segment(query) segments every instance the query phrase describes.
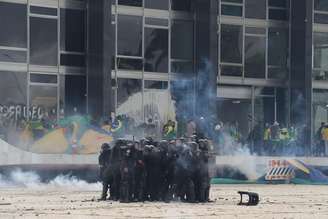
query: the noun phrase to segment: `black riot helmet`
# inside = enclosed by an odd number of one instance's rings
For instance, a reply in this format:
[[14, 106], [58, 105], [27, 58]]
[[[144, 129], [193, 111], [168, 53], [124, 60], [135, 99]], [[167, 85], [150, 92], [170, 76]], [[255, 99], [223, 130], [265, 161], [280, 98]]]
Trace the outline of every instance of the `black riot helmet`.
[[107, 151], [110, 150], [110, 145], [107, 143], [103, 143], [101, 147], [102, 152], [103, 151]]

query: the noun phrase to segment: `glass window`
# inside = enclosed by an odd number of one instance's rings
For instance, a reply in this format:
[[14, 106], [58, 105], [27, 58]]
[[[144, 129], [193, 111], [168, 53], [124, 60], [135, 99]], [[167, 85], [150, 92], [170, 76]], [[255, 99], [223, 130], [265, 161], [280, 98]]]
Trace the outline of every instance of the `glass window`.
[[27, 75], [26, 73], [16, 72], [8, 72], [0, 71], [0, 107], [7, 107], [12, 106], [21, 105], [25, 106], [27, 101]]
[[66, 51], [84, 52], [85, 50], [85, 16], [84, 11], [80, 10], [66, 9], [61, 9], [60, 14], [60, 18], [61, 40], [60, 44], [61, 50]]
[[314, 22], [317, 23], [328, 24], [328, 14], [324, 14], [316, 13], [314, 15]]
[[246, 0], [245, 3], [245, 14], [246, 18], [267, 19], [266, 18], [266, 1], [262, 0]]
[[234, 25], [228, 25], [222, 24], [221, 27], [221, 42], [220, 46], [221, 52], [221, 62], [234, 63], [242, 63], [243, 38], [243, 28], [242, 26]]
[[62, 66], [82, 67], [86, 66], [85, 65], [85, 57], [84, 55], [68, 54], [61, 54], [60, 58], [60, 62]]
[[270, 9], [269, 12], [269, 19], [276, 20], [288, 20], [288, 17], [287, 10], [283, 9]]
[[242, 76], [242, 72], [243, 70], [242, 66], [237, 66], [225, 65], [221, 65], [221, 75], [224, 76]]
[[243, 11], [242, 6], [230, 5], [226, 5], [222, 4], [221, 7], [221, 13], [222, 15], [235, 16], [241, 16], [239, 17], [243, 16], [243, 12], [241, 11]]
[[269, 28], [268, 33], [268, 63], [269, 65], [280, 66], [287, 66], [288, 48], [288, 42], [289, 40], [288, 35], [288, 31], [287, 29], [275, 28]]
[[191, 11], [191, 0], [171, 0], [171, 6], [172, 10], [183, 11]]
[[174, 73], [192, 74], [193, 74], [193, 62], [191, 61], [178, 60], [176, 61], [171, 61], [171, 71]]
[[56, 75], [40, 74], [32, 74], [31, 72], [30, 77], [30, 82], [39, 83], [49, 83], [56, 84], [57, 82], [57, 77]]
[[286, 7], [287, 5], [287, 0], [269, 0], [269, 6], [278, 7]]
[[168, 26], [168, 22], [169, 23], [167, 19], [154, 18], [146, 17], [145, 20], [145, 24], [151, 25], [164, 26]]
[[314, 0], [314, 9], [320, 11], [328, 11], [328, 1], [324, 0]]
[[132, 123], [131, 127], [139, 125], [143, 123], [142, 97], [142, 80], [136, 79], [130, 79], [118, 78], [117, 83], [118, 88], [117, 91], [117, 114], [120, 115], [124, 115], [129, 118], [131, 119]]
[[117, 58], [117, 63], [118, 69], [131, 70], [139, 70], [141, 71], [143, 67], [143, 60], [141, 59], [135, 59], [121, 58]]
[[145, 71], [152, 72], [162, 72], [167, 73], [168, 71], [168, 31], [169, 30], [165, 29], [145, 28]]
[[25, 63], [27, 60], [27, 52], [25, 51], [7, 50], [5, 49], [0, 49], [0, 62], [10, 62]]
[[49, 15], [53, 16], [57, 16], [57, 9], [55, 8], [40, 7], [38, 6], [30, 6], [30, 13], [38, 14]]
[[171, 57], [174, 59], [185, 59], [192, 60], [193, 58], [193, 46], [194, 42], [193, 35], [193, 22], [191, 21], [174, 20], [172, 23], [171, 34], [171, 53], [172, 51]]
[[121, 5], [134, 6], [138, 7], [142, 7], [142, 0], [118, 0], [118, 4]]
[[118, 15], [118, 31], [117, 35], [118, 35], [117, 43], [118, 55], [135, 56], [142, 56], [142, 17], [137, 16], [123, 15]]
[[[33, 85], [31, 86], [30, 87], [30, 107], [34, 107], [41, 108], [41, 110], [42, 114], [46, 112], [50, 113], [51, 112], [56, 111], [57, 113], [57, 87], [53, 86], [45, 86]], [[32, 117], [34, 117], [33, 114]]]
[[164, 10], [168, 10], [169, 8], [169, 4], [168, 0], [145, 0], [145, 8], [158, 9]]
[[245, 41], [245, 70], [244, 68], [245, 73], [245, 77], [256, 78], [265, 78], [266, 60], [265, 62], [266, 46], [266, 41], [265, 36], [247, 36], [246, 34]]
[[62, 77], [61, 82], [61, 108], [64, 108], [64, 111], [66, 115], [71, 115], [74, 111], [74, 107], [76, 107], [79, 113], [84, 114], [86, 111], [86, 77], [84, 76], [66, 75], [64, 76], [60, 76]]
[[27, 8], [26, 4], [17, 4], [2, 2], [0, 2], [0, 27], [1, 31], [0, 38], [0, 46], [18, 47], [25, 48], [27, 47]]
[[166, 81], [159, 81], [145, 80], [144, 83], [144, 88], [147, 89], [167, 89], [168, 87], [168, 82]]
[[57, 19], [50, 19], [35, 17], [30, 17], [30, 60], [31, 64], [40, 65], [45, 65], [56, 66], [58, 61], [58, 57], [57, 32]]
[[314, 54], [314, 67], [317, 71], [314, 76], [316, 81], [317, 80], [327, 80], [328, 78], [328, 62], [326, 61], [328, 58], [328, 33], [320, 32], [314, 32], [313, 34]]

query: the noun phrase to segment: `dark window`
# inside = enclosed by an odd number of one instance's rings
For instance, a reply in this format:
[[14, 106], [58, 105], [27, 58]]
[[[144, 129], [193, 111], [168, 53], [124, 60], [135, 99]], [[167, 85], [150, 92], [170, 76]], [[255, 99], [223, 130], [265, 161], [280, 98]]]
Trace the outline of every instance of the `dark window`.
[[17, 4], [2, 2], [0, 2], [0, 27], [1, 31], [0, 38], [0, 46], [18, 47], [27, 48], [27, 8], [26, 4]]
[[25, 63], [27, 60], [27, 52], [25, 51], [20, 51], [10, 50], [0, 49], [0, 62], [10, 62]]
[[145, 0], [145, 8], [158, 9], [164, 10], [168, 10], [169, 9], [169, 5], [168, 0]]
[[240, 16], [240, 18], [243, 14], [242, 6], [228, 5], [221, 5], [221, 13], [222, 15], [235, 16]]
[[171, 61], [171, 70], [173, 73], [177, 73], [192, 74], [194, 72], [193, 69], [193, 62], [191, 61]]
[[246, 36], [245, 39], [245, 69], [244, 67], [245, 73], [245, 77], [256, 78], [265, 78], [266, 60], [265, 62], [266, 41], [265, 37], [250, 36]]
[[246, 18], [267, 19], [266, 18], [266, 1], [262, 0], [246, 0], [245, 3], [245, 14]]
[[17, 105], [26, 105], [27, 99], [27, 75], [26, 73], [14, 72], [8, 72], [0, 71], [0, 107], [2, 106], [6, 106], [8, 107], [12, 105], [14, 106]]
[[269, 19], [276, 20], [288, 20], [288, 17], [287, 10], [283, 9], [270, 9], [269, 12]]
[[84, 11], [79, 10], [67, 9], [61, 9], [60, 19], [61, 29], [61, 43], [60, 41], [61, 46], [61, 50], [67, 51], [84, 52], [85, 50], [85, 17]]
[[[134, 6], [138, 7], [142, 7], [142, 0], [118, 0], [118, 4], [121, 5]], [[113, 2], [115, 2], [114, 0]]]
[[221, 25], [221, 42], [220, 46], [221, 50], [221, 62], [234, 63], [242, 63], [243, 40], [243, 28], [242, 26], [232, 25]]
[[[64, 78], [64, 84], [63, 86], [65, 91], [63, 95], [64, 97], [64, 110], [66, 114], [67, 115], [71, 115], [74, 111], [74, 109], [76, 106], [78, 113], [82, 113], [82, 114], [86, 112], [86, 80], [85, 76], [65, 75]], [[63, 99], [63, 97], [60, 98]]]
[[191, 0], [171, 0], [171, 6], [172, 10], [183, 11], [191, 11]]
[[171, 37], [171, 55], [173, 59], [185, 59], [192, 60], [193, 58], [193, 43], [194, 45], [193, 38], [193, 22], [191, 21], [185, 21], [175, 20], [172, 22]]
[[167, 26], [168, 26], [168, 20], [166, 19], [152, 18], [146, 17], [145, 20], [145, 24], [152, 25]]
[[268, 35], [268, 63], [269, 65], [278, 66], [286, 66], [287, 64], [288, 50], [288, 33], [286, 29], [274, 28], [269, 28]]
[[221, 75], [224, 76], [242, 76], [242, 66], [233, 66], [225, 65], [221, 65]]
[[231, 3], [238, 3], [242, 4], [243, 2], [243, 0], [222, 0], [222, 3], [226, 2]]
[[138, 16], [122, 15], [118, 15], [118, 34], [117, 45], [118, 53], [119, 55], [134, 56], [142, 56], [142, 18]]
[[40, 7], [38, 6], [30, 6], [30, 13], [39, 14], [48, 15], [57, 16], [57, 9], [55, 8]]
[[326, 14], [315, 13], [314, 16], [314, 22], [317, 23], [328, 24], [328, 15]]
[[269, 0], [269, 6], [278, 7], [286, 7], [287, 5], [287, 0]]
[[56, 75], [40, 74], [30, 74], [30, 82], [35, 83], [45, 83], [56, 84], [57, 82], [57, 77]]
[[143, 64], [143, 63], [142, 59], [137, 59], [121, 58], [117, 58], [117, 63], [118, 69], [131, 70], [142, 70]]
[[84, 55], [68, 54], [61, 54], [60, 58], [60, 62], [62, 66], [67, 66], [84, 67], [85, 65], [85, 57]]
[[57, 37], [57, 19], [50, 19], [34, 17], [30, 17], [30, 60], [31, 64], [42, 65], [47, 65], [56, 66], [58, 61], [58, 57], [57, 56], [58, 52]]
[[164, 81], [154, 81], [146, 80], [145, 79], [144, 84], [145, 89], [167, 89], [168, 87], [168, 82]]
[[168, 71], [168, 31], [169, 30], [165, 29], [145, 28], [145, 71], [152, 72], [163, 72], [167, 73]]

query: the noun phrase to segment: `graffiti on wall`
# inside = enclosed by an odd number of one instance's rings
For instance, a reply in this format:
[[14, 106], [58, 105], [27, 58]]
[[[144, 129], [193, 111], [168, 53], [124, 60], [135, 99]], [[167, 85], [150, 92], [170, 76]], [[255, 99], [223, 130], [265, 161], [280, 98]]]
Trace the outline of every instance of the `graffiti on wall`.
[[40, 119], [42, 116], [43, 112], [41, 107], [37, 106], [33, 106], [28, 109], [27, 110], [27, 106], [21, 105], [10, 105], [8, 106], [4, 105], [0, 105], [0, 117], [3, 118], [16, 121], [23, 119], [28, 119], [26, 118], [35, 119]]

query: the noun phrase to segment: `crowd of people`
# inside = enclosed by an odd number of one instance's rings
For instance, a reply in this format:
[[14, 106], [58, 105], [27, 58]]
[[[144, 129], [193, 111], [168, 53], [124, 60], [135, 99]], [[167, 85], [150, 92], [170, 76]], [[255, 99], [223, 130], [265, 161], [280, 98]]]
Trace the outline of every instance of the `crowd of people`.
[[273, 124], [265, 123], [264, 127], [259, 124], [255, 125], [254, 129], [250, 133], [247, 139], [247, 143], [248, 143], [250, 147], [252, 152], [258, 155], [265, 155], [269, 156], [276, 155], [304, 155], [304, 145], [306, 134], [305, 132], [307, 131], [306, 126], [300, 126], [296, 128], [292, 126], [288, 128], [282, 125], [281, 126], [276, 120]]
[[162, 201], [169, 202], [173, 200], [178, 200], [192, 203], [197, 202], [209, 202], [210, 183], [209, 170], [209, 162], [211, 154], [211, 147], [210, 142], [205, 139], [200, 139], [196, 136], [186, 139], [182, 138], [169, 141], [163, 140], [158, 142], [148, 138], [139, 141], [118, 139], [112, 144], [103, 144], [99, 157], [100, 172], [100, 176], [103, 183], [103, 188], [100, 200], [111, 200], [123, 202], [142, 201]]

